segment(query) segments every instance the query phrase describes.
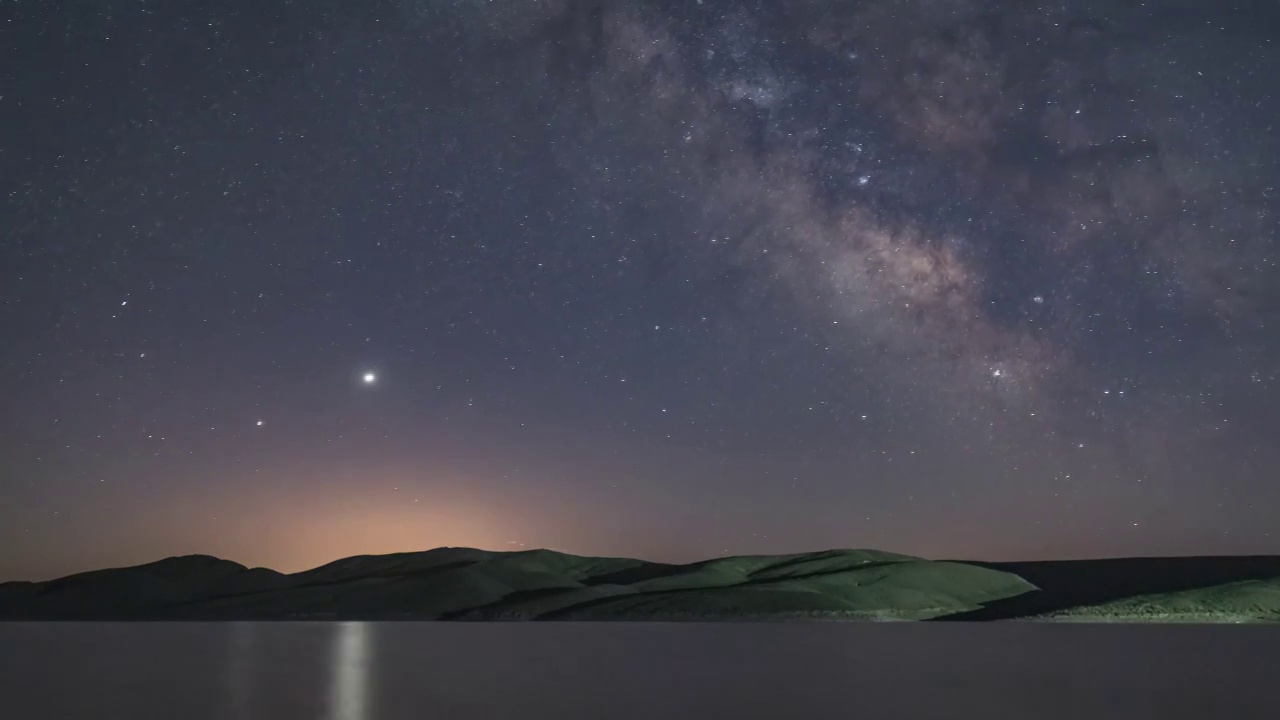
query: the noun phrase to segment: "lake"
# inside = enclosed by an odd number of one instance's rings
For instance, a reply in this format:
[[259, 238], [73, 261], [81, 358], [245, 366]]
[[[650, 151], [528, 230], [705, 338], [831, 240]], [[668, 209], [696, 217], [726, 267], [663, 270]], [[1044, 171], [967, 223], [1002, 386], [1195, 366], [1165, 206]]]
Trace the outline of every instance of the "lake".
[[886, 623], [740, 624], [498, 624], [315, 623], [0, 623], [0, 717], [26, 720], [71, 718], [196, 720], [204, 717], [325, 720], [517, 718], [524, 720], [583, 718], [978, 718], [1139, 718], [1180, 719], [1277, 717], [1277, 680], [1280, 676], [1280, 627]]

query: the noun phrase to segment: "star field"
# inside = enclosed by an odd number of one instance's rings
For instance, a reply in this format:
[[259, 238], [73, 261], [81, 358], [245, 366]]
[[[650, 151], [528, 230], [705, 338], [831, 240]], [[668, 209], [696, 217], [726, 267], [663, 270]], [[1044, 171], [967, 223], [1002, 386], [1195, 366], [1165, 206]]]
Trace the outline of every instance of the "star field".
[[0, 4], [0, 548], [0, 579], [31, 579], [197, 551], [289, 571], [350, 555], [463, 545], [686, 560], [718, 554], [871, 547], [930, 556], [993, 559], [1165, 554], [1280, 553], [1278, 264], [1280, 12], [1256, 2], [1032, 3], [997, 0], [503, 0], [325, 3]]

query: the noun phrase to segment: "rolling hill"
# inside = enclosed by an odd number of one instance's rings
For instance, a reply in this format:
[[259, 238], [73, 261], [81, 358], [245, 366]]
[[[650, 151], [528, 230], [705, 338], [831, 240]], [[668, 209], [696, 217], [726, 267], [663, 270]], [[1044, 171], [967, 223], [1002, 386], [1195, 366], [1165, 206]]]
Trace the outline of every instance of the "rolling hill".
[[346, 558], [301, 573], [285, 574], [207, 556], [175, 557], [144, 565], [82, 573], [47, 582], [0, 583], [0, 620], [272, 620], [327, 619], [488, 621], [497, 620], [931, 620], [1220, 621], [1280, 621], [1280, 558], [1168, 558], [1026, 563], [985, 563], [931, 560], [874, 550], [834, 550], [790, 555], [725, 557], [687, 564], [663, 564], [623, 558], [582, 557], [548, 550], [494, 552], [468, 548], [441, 548], [420, 552]]

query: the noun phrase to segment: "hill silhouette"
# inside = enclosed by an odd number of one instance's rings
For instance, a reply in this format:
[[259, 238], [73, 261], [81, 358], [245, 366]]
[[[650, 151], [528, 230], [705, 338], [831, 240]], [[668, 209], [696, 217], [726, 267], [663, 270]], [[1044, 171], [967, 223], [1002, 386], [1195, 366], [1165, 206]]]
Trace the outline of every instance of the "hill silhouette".
[[1170, 558], [1017, 563], [938, 561], [874, 550], [834, 550], [790, 555], [725, 557], [687, 564], [664, 564], [624, 558], [583, 557], [547, 550], [496, 552], [467, 548], [441, 548], [420, 552], [347, 558], [291, 575], [206, 556], [175, 557], [144, 565], [82, 573], [47, 582], [0, 583], [0, 619], [61, 620], [297, 619], [528, 620], [994, 620], [1007, 619], [1163, 621], [1280, 621], [1280, 558]]

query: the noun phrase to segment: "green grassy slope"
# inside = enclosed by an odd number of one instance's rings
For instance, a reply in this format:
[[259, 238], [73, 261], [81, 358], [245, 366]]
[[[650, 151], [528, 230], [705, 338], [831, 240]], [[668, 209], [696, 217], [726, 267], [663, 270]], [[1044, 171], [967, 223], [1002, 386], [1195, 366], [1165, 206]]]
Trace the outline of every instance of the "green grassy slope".
[[640, 584], [641, 592], [616, 596], [564, 609], [552, 614], [557, 619], [713, 619], [725, 617], [738, 619], [800, 617], [844, 619], [925, 619], [975, 609], [984, 603], [1029, 592], [1036, 588], [1017, 576], [967, 564], [938, 562], [885, 554], [879, 559], [868, 558], [865, 551], [852, 551], [846, 555], [821, 554], [825, 557], [790, 559], [780, 563], [774, 558], [736, 558], [729, 561], [731, 569], [752, 568], [740, 582], [723, 582], [730, 573], [722, 567], [709, 568], [717, 585], [671, 588], [669, 583], [655, 582]]
[[1280, 622], [1280, 577], [1270, 579], [1250, 580], [1175, 592], [1144, 595], [1093, 605], [1080, 606], [1045, 614], [1041, 618], [1058, 620], [1104, 622]]
[[436, 619], [458, 616], [476, 608], [496, 607], [506, 598], [526, 597], [532, 594], [561, 594], [585, 588], [596, 579], [621, 574], [649, 564], [637, 560], [582, 557], [544, 550], [509, 553], [484, 551], [467, 548], [444, 548], [425, 552], [350, 558], [288, 577], [287, 585], [264, 592], [219, 597], [171, 609], [174, 615], [206, 617], [346, 617], [376, 619]]
[[1202, 557], [1158, 557], [1000, 563], [979, 563], [986, 567], [1015, 574], [1040, 588], [1035, 592], [994, 601], [979, 609], [950, 616], [949, 620], [979, 621], [1018, 618], [1095, 620], [1179, 620], [1232, 621], [1239, 616], [1258, 620], [1273, 619], [1280, 605], [1266, 590], [1280, 579], [1280, 556], [1206, 556]]
[[219, 619], [241, 618], [484, 619], [721, 619], [805, 617], [922, 618], [972, 609], [984, 602], [1027, 592], [1034, 587], [1014, 575], [962, 563], [937, 563], [902, 555], [866, 550], [840, 550], [797, 555], [729, 557], [685, 565], [650, 563], [633, 559], [584, 557], [544, 550], [506, 553], [460, 548], [443, 548], [424, 552], [349, 558], [301, 573], [285, 575], [209, 558], [176, 558], [145, 566], [82, 574], [49, 583], [11, 583], [0, 587], [0, 617], [66, 619], [100, 618]]

